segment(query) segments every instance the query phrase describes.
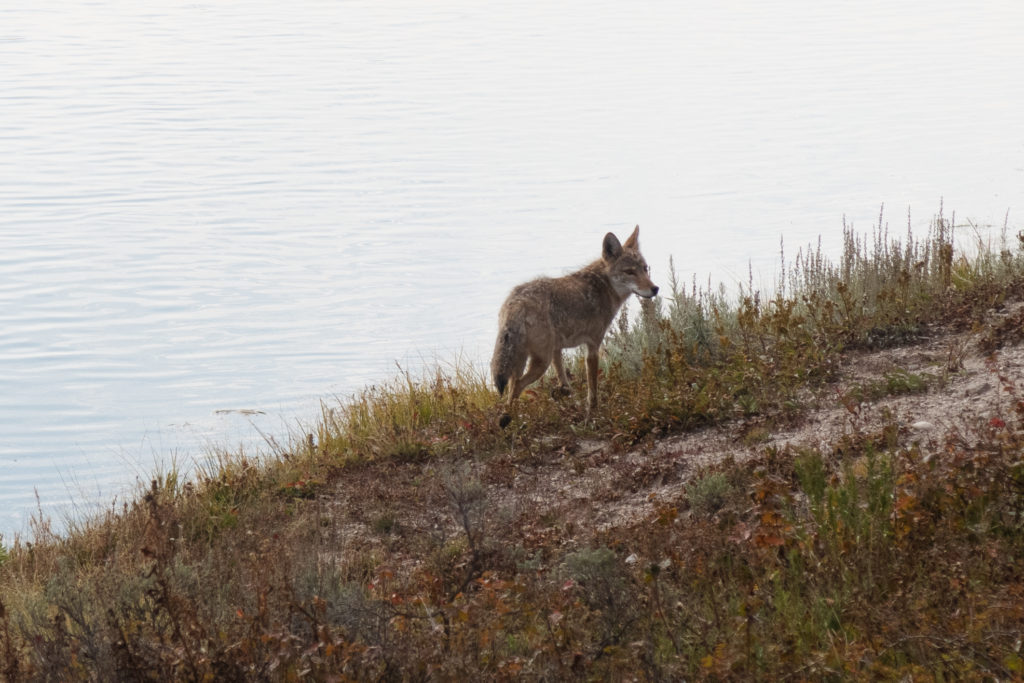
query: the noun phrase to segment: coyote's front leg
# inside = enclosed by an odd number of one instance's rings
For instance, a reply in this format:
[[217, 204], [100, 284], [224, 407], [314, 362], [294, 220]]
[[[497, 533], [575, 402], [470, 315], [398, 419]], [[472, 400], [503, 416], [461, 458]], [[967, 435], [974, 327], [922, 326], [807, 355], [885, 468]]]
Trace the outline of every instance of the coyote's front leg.
[[599, 345], [593, 345], [587, 344], [588, 353], [586, 361], [588, 393], [587, 398], [587, 410], [586, 412], [588, 420], [597, 409], [597, 387], [599, 363], [599, 357], [598, 355]]

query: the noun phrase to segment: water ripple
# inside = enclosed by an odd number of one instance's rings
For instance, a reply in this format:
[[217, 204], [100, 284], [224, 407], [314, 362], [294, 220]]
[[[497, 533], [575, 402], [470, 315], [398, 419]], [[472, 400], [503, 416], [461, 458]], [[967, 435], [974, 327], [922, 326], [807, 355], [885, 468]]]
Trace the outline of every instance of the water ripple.
[[[1012, 65], [1024, 63], [1024, 17], [1010, 7], [986, 10], [872, 0], [850, 8], [787, 2], [740, 14], [729, 4], [658, 3], [643, 9], [611, 2], [519, 3], [299, 1], [298, 5], [257, 0], [187, 6], [165, 0], [136, 4], [102, 0], [0, 10], [0, 469], [0, 535], [23, 529], [39, 498], [51, 513], [106, 505], [168, 462], [201, 461], [210, 443], [259, 445], [253, 424], [282, 438], [326, 396], [343, 395], [392, 374], [396, 358], [406, 367], [462, 352], [476, 362], [487, 359], [497, 305], [513, 283], [541, 273], [558, 274], [596, 256], [602, 232], [640, 224], [652, 269], [663, 274], [669, 253], [682, 273], [727, 278], [750, 260], [771, 277], [781, 233], [794, 245], [837, 233], [842, 214], [866, 230], [884, 201], [900, 226], [909, 204], [917, 226], [927, 223], [941, 196], [962, 215], [994, 224], [1024, 200], [1024, 130], [1017, 121], [1024, 88]], [[217, 413], [242, 408], [266, 414]]]

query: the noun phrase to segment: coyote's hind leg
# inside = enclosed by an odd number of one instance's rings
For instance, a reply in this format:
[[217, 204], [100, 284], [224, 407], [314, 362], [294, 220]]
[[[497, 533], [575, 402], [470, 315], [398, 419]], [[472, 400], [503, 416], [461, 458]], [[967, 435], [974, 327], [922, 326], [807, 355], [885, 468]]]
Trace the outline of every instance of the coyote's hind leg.
[[571, 389], [568, 377], [563, 364], [562, 350], [558, 349], [553, 356], [553, 362], [560, 385], [551, 392], [552, 396], [556, 398], [563, 397], [571, 395]]
[[[512, 380], [509, 392], [508, 407], [510, 412], [516, 400], [523, 390], [542, 376], [551, 363], [551, 359], [544, 359], [539, 356], [531, 355], [525, 373], [521, 376], [514, 376]], [[499, 419], [499, 425], [503, 430], [511, 421], [511, 416], [508, 412], [504, 412]]]

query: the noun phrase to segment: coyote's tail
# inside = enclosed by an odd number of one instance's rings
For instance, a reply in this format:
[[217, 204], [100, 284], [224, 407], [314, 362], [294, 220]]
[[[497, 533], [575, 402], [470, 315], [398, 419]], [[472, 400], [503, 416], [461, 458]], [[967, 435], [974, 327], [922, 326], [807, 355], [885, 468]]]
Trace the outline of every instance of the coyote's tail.
[[526, 360], [526, 351], [524, 341], [525, 331], [521, 326], [510, 323], [506, 323], [499, 331], [491, 362], [491, 370], [492, 378], [499, 394], [504, 394], [507, 386], [512, 377], [518, 373], [521, 373]]

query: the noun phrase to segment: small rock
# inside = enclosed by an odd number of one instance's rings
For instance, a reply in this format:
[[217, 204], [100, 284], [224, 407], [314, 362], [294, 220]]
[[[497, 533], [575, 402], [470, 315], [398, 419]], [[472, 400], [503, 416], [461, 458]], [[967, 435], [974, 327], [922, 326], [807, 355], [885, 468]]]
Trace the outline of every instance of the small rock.
[[932, 423], [924, 420], [920, 420], [911, 424], [910, 427], [915, 431], [921, 432], [933, 430], [936, 426]]
[[630, 555], [624, 560], [627, 565], [635, 565], [638, 561], [638, 557], [635, 553]]
[[968, 388], [965, 393], [969, 396], [978, 396], [987, 393], [993, 389], [991, 382], [982, 382], [981, 384]]

